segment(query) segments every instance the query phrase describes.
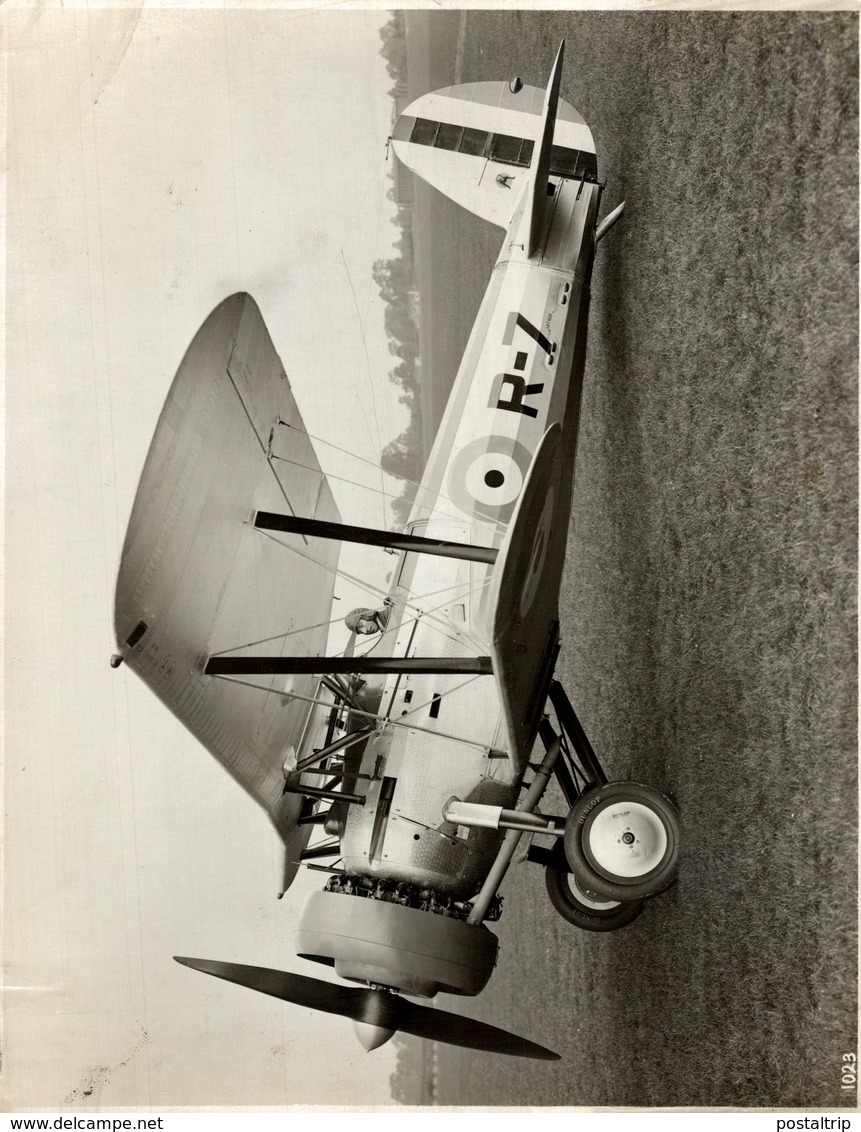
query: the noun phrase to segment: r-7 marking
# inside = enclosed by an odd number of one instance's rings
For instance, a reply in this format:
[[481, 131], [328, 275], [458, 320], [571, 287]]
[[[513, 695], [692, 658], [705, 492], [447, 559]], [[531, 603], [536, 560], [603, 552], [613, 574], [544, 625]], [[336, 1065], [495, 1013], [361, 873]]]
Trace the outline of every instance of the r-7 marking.
[[553, 346], [544, 334], [519, 312], [511, 312], [508, 316], [505, 333], [503, 339], [503, 345], [510, 345], [512, 341], [515, 327], [519, 327], [541, 347], [549, 357], [553, 352]]

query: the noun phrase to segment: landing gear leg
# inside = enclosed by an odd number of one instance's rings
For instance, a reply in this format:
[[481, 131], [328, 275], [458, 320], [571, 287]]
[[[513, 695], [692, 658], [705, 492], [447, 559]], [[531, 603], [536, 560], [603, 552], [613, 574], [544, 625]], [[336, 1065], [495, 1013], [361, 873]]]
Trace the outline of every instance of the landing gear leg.
[[[532, 849], [529, 856], [545, 865], [548, 894], [557, 911], [567, 920], [589, 930], [611, 930], [631, 922], [643, 910], [640, 901], [663, 891], [674, 879], [678, 859], [679, 825], [676, 808], [663, 794], [649, 786], [631, 782], [609, 782], [562, 685], [553, 680], [548, 692], [562, 732], [562, 749], [555, 768], [556, 777], [570, 807], [565, 827], [564, 852]], [[539, 728], [545, 747], [559, 738], [547, 718]]]

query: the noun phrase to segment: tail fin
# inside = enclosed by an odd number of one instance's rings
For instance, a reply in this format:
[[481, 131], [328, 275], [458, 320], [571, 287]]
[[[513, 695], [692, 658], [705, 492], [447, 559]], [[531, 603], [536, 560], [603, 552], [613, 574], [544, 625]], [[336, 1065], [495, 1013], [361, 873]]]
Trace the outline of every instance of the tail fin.
[[551, 167], [551, 152], [558, 106], [564, 46], [564, 39], [560, 44], [544, 99], [541, 134], [538, 143], [534, 148], [529, 173], [528, 195], [526, 203], [526, 214], [530, 216], [530, 223], [527, 252], [529, 258], [535, 252], [543, 226], [548, 200], [547, 186]]
[[427, 94], [412, 102], [395, 123], [392, 139], [396, 157], [415, 173], [462, 206], [489, 221], [507, 229], [524, 192], [531, 191], [538, 232], [546, 203], [544, 192], [536, 191], [539, 183], [544, 187], [550, 175], [597, 181], [596, 151], [590, 130], [578, 112], [559, 97], [562, 51], [560, 47], [547, 91], [525, 85], [513, 91], [507, 82], [486, 82], [458, 85]]

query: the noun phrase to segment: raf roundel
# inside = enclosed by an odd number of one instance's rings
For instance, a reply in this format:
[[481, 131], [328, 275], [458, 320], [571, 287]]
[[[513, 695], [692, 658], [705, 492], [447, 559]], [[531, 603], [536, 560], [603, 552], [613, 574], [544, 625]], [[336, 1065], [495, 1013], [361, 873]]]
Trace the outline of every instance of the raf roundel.
[[464, 513], [495, 521], [506, 522], [510, 519], [530, 464], [530, 455], [525, 446], [512, 438], [496, 435], [478, 438], [465, 445], [454, 457], [448, 477], [448, 496]]

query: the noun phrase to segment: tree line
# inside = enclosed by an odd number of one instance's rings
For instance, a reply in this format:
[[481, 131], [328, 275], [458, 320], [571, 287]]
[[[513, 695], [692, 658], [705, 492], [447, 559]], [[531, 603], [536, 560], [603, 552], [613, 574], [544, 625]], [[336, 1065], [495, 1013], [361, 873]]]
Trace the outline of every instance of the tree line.
[[[395, 222], [401, 231], [395, 245], [396, 255], [389, 259], [375, 261], [373, 278], [386, 305], [385, 324], [390, 352], [397, 360], [388, 377], [399, 387], [399, 400], [409, 410], [409, 422], [406, 430], [384, 448], [380, 458], [382, 469], [404, 480], [403, 493], [391, 503], [396, 525], [402, 526], [407, 522], [424, 463], [422, 445], [422, 414], [420, 393], [418, 329], [411, 308], [411, 296], [416, 294], [411, 210], [399, 204], [393, 186], [386, 195], [398, 205]], [[381, 53], [386, 61], [387, 73], [395, 84], [389, 92], [394, 101], [399, 91], [405, 88], [407, 72], [405, 32], [403, 12], [395, 12], [381, 29], [382, 46]]]

